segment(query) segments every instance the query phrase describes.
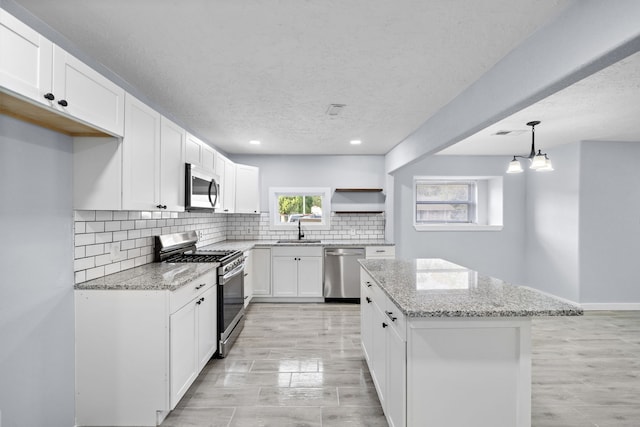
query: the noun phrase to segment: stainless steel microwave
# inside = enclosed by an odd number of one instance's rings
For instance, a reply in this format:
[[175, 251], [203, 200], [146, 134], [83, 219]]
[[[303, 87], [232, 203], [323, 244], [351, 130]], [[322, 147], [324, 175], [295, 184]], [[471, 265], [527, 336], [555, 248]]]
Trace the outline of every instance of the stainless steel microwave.
[[219, 179], [216, 175], [212, 174], [197, 166], [186, 162], [185, 172], [186, 170], [185, 183], [185, 208], [187, 211], [194, 210], [214, 210], [220, 207], [220, 188]]

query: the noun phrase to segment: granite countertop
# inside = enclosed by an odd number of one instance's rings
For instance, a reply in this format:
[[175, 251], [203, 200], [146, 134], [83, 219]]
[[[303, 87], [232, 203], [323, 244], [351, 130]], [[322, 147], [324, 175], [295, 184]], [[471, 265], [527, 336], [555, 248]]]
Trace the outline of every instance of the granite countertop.
[[312, 243], [304, 243], [305, 239], [300, 242], [291, 241], [284, 243], [280, 243], [276, 240], [227, 240], [200, 247], [199, 250], [248, 250], [254, 247], [260, 248], [278, 246], [319, 246], [323, 247], [342, 246], [364, 247], [367, 246], [392, 246], [396, 244], [381, 240], [322, 240]]
[[220, 263], [177, 263], [155, 262], [81, 283], [75, 285], [74, 289], [79, 290], [167, 290], [172, 291], [177, 289], [196, 279], [206, 273], [218, 267]]
[[412, 260], [392, 259], [367, 259], [359, 262], [389, 298], [406, 316], [414, 318], [423, 317], [521, 317], [544, 316], [571, 316], [583, 314], [582, 308], [527, 287], [516, 286], [492, 277], [482, 275], [474, 271], [442, 259], [416, 259]]

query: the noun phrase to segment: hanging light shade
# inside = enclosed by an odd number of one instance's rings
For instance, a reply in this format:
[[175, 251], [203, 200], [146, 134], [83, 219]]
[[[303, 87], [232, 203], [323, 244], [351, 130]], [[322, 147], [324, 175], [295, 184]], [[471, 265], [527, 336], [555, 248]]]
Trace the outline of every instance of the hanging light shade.
[[509, 164], [507, 171], [507, 173], [513, 174], [514, 173], [520, 173], [524, 172], [524, 170], [519, 160], [517, 160], [515, 156], [514, 156], [512, 161]]
[[532, 134], [531, 150], [528, 156], [522, 156], [514, 155], [513, 159], [508, 166], [507, 173], [519, 173], [523, 172], [520, 162], [517, 158], [525, 158], [531, 160], [530, 169], [538, 171], [552, 171], [554, 170], [546, 153], [542, 153], [539, 149], [536, 153], [535, 142], [535, 126], [541, 123], [538, 121], [532, 121], [527, 123], [527, 126], [531, 126]]

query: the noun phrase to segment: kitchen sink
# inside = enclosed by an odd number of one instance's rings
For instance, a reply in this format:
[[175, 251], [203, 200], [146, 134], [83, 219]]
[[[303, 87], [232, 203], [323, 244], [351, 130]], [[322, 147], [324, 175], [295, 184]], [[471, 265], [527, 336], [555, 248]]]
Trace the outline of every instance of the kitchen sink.
[[321, 243], [321, 240], [307, 240], [289, 239], [285, 239], [281, 240], [278, 240], [277, 243], [282, 243], [301, 244], [314, 244]]

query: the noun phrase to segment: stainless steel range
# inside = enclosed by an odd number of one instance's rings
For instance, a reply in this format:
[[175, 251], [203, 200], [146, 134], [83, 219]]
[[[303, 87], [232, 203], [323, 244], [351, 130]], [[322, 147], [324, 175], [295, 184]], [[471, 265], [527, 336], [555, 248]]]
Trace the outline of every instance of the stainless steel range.
[[217, 270], [217, 327], [219, 340], [218, 349], [218, 357], [224, 358], [242, 330], [244, 325], [244, 278], [245, 258], [240, 250], [199, 250], [196, 246], [198, 238], [195, 231], [163, 235], [155, 237], [155, 261], [175, 263], [190, 262], [216, 262], [220, 264]]

